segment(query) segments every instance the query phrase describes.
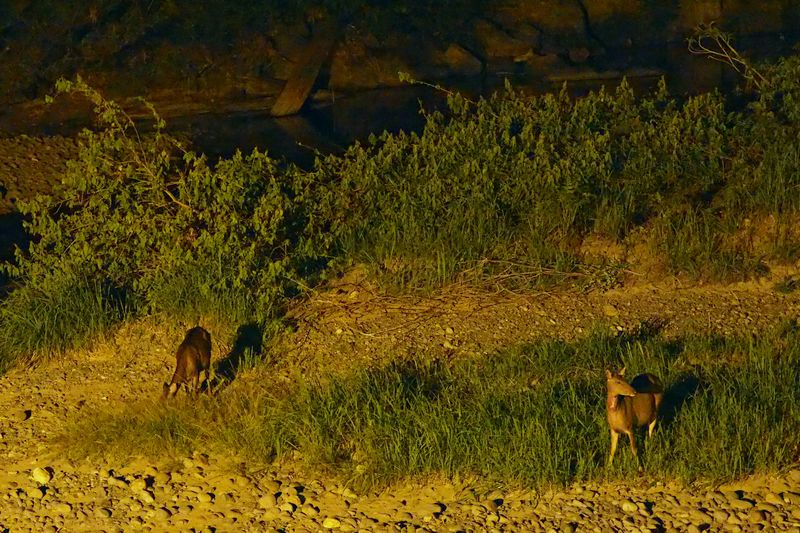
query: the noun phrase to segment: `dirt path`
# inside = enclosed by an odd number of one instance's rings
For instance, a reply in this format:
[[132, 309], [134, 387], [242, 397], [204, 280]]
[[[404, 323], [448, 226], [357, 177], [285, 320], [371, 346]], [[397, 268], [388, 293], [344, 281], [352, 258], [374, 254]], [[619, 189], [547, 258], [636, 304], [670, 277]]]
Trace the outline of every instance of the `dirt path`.
[[[428, 480], [399, 485], [380, 493], [357, 494], [330, 480], [307, 478], [288, 465], [259, 466], [199, 451], [188, 457], [155, 461], [65, 460], [50, 441], [61, 431], [65, 419], [105, 406], [112, 409], [144, 397], [156, 397], [173, 361], [172, 351], [183, 333], [180, 325], [166, 331], [149, 323], [128, 326], [91, 351], [74, 353], [31, 369], [16, 368], [0, 379], [0, 531], [203, 531], [322, 531], [473, 531], [494, 530], [517, 531], [671, 531], [746, 531], [769, 530], [800, 532], [800, 468], [779, 475], [751, 478], [723, 487], [685, 487], [648, 480], [646, 474], [626, 484], [582, 484], [550, 493], [493, 490], [480, 480]], [[682, 288], [670, 282], [601, 294], [546, 293], [523, 295], [454, 294], [437, 298], [389, 298], [374, 295], [364, 284], [343, 284], [296, 307], [292, 313], [298, 329], [273, 348], [282, 352], [273, 371], [289, 373], [296, 368], [346, 371], [356, 364], [377, 364], [407, 353], [441, 355], [480, 354], [543, 336], [573, 338], [599, 322], [609, 328], [626, 329], [653, 318], [665, 320], [665, 335], [688, 331], [757, 332], [788, 319], [800, 319], [800, 294], [778, 294], [770, 280], [759, 283]], [[215, 356], [230, 348], [216, 343]]]

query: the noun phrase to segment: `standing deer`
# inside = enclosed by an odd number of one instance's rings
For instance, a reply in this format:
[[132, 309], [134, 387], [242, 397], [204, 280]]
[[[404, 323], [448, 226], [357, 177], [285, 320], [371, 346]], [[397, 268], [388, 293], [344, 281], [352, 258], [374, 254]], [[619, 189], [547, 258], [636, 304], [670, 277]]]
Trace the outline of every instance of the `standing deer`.
[[179, 346], [176, 353], [176, 368], [170, 383], [164, 383], [163, 388], [162, 399], [170, 398], [175, 396], [181, 384], [191, 385], [191, 392], [196, 396], [200, 389], [201, 382], [200, 377], [201, 370], [205, 374], [204, 378], [210, 393], [211, 385], [209, 377], [211, 354], [211, 337], [209, 332], [198, 325], [188, 331], [183, 341]]
[[606, 369], [607, 387], [607, 419], [611, 432], [611, 444], [609, 466], [612, 465], [620, 433], [624, 433], [628, 436], [633, 454], [640, 464], [634, 434], [635, 428], [648, 425], [648, 438], [651, 438], [658, 419], [658, 413], [663, 397], [663, 387], [658, 377], [649, 373], [637, 375], [629, 384], [624, 379], [625, 367], [619, 373]]

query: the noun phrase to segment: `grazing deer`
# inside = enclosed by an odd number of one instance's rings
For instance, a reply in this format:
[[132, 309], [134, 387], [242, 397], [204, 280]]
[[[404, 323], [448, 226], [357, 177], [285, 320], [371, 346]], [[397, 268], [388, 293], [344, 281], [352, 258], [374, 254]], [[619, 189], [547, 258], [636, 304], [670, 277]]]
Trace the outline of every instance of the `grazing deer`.
[[164, 383], [163, 388], [162, 399], [170, 398], [175, 396], [181, 384], [191, 385], [191, 391], [196, 396], [200, 388], [200, 376], [201, 370], [205, 375], [204, 379], [207, 383], [209, 392], [211, 387], [209, 376], [211, 353], [211, 337], [209, 332], [198, 325], [188, 331], [183, 341], [179, 346], [176, 353], [176, 368], [170, 383]]
[[625, 367], [618, 373], [606, 369], [607, 387], [607, 419], [611, 433], [611, 444], [609, 466], [612, 465], [620, 433], [624, 433], [628, 436], [634, 457], [639, 461], [634, 433], [635, 428], [648, 425], [648, 439], [652, 436], [658, 417], [658, 413], [663, 396], [663, 387], [658, 377], [652, 374], [641, 374], [636, 376], [629, 385], [624, 379]]

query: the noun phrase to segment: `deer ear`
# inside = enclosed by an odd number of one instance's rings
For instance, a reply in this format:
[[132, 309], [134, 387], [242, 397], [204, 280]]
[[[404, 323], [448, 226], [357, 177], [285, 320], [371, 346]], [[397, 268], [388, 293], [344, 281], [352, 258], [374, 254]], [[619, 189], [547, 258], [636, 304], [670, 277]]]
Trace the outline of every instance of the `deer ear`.
[[623, 368], [619, 371], [619, 375], [622, 376], [624, 376], [626, 369], [627, 368], [623, 366]]
[[612, 377], [612, 373], [609, 369], [605, 369], [606, 378], [609, 379], [613, 378]]

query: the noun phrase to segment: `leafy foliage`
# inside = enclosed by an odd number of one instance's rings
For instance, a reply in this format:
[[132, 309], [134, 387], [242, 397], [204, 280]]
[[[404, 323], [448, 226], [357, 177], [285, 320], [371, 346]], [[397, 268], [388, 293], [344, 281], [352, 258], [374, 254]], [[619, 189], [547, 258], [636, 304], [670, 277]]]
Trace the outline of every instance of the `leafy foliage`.
[[[266, 321], [274, 317], [286, 293], [297, 290], [294, 282], [300, 269], [310, 276], [308, 265], [319, 258], [306, 211], [307, 177], [292, 167], [282, 169], [265, 153], [255, 151], [247, 157], [239, 154], [211, 168], [204, 157], [183, 150], [175, 140], [163, 133], [164, 123], [157, 116], [154, 131], [144, 134], [118, 106], [79, 81], [58, 83], [59, 92], [81, 92], [93, 101], [101, 128], [96, 132], [84, 131], [79, 159], [70, 162], [59, 187], [50, 196], [40, 196], [19, 206], [29, 220], [24, 226], [34, 239], [28, 250], [16, 250], [16, 263], [4, 265], [8, 273], [25, 285], [17, 291], [46, 294], [51, 300], [68, 289], [73, 280], [82, 279], [91, 285], [106, 287], [114, 294], [122, 294], [133, 314], [168, 312], [192, 319], [203, 314], [229, 314], [221, 319]], [[22, 297], [4, 303], [5, 308], [19, 302]], [[0, 327], [11, 328], [14, 321], [3, 321]]]
[[[59, 83], [58, 92], [80, 92], [94, 103], [101, 128], [82, 135], [83, 148], [52, 195], [22, 204], [34, 242], [5, 267], [27, 293], [12, 302], [60, 302], [74, 285], [103, 288], [98, 294], [124, 301], [126, 314], [165, 313], [191, 318], [209, 313], [236, 323], [272, 320], [288, 297], [313, 284], [327, 265], [360, 262], [371, 266], [379, 279], [405, 290], [432, 289], [460, 279], [479, 284], [491, 281], [513, 287], [585, 277], [583, 286], [598, 286], [596, 273], [620, 273], [623, 263], [589, 264], [580, 246], [587, 236], [598, 235], [629, 249], [643, 244], [669, 271], [701, 277], [727, 278], [761, 272], [768, 260], [793, 260], [800, 256], [800, 233], [797, 229], [800, 191], [800, 58], [793, 56], [764, 69], [763, 82], [747, 108], [730, 112], [723, 96], [714, 92], [680, 101], [669, 96], [663, 81], [652, 95], [637, 97], [624, 80], [614, 92], [601, 90], [574, 101], [565, 92], [529, 98], [511, 89], [476, 102], [450, 93], [448, 114], [428, 112], [422, 133], [383, 134], [349, 148], [344, 154], [320, 157], [310, 172], [283, 164], [258, 151], [210, 164], [163, 133], [164, 124], [153, 111], [156, 127], [144, 134], [124, 112], [80, 81]], [[0, 329], [12, 337], [30, 329], [18, 327], [37, 306], [9, 310], [10, 299], [1, 313]], [[89, 313], [109, 311], [108, 320], [85, 323], [114, 323], [118, 304], [87, 307]], [[42, 336], [18, 344], [46, 349], [52, 337]], [[81, 321], [72, 321], [69, 338], [80, 338]]]

